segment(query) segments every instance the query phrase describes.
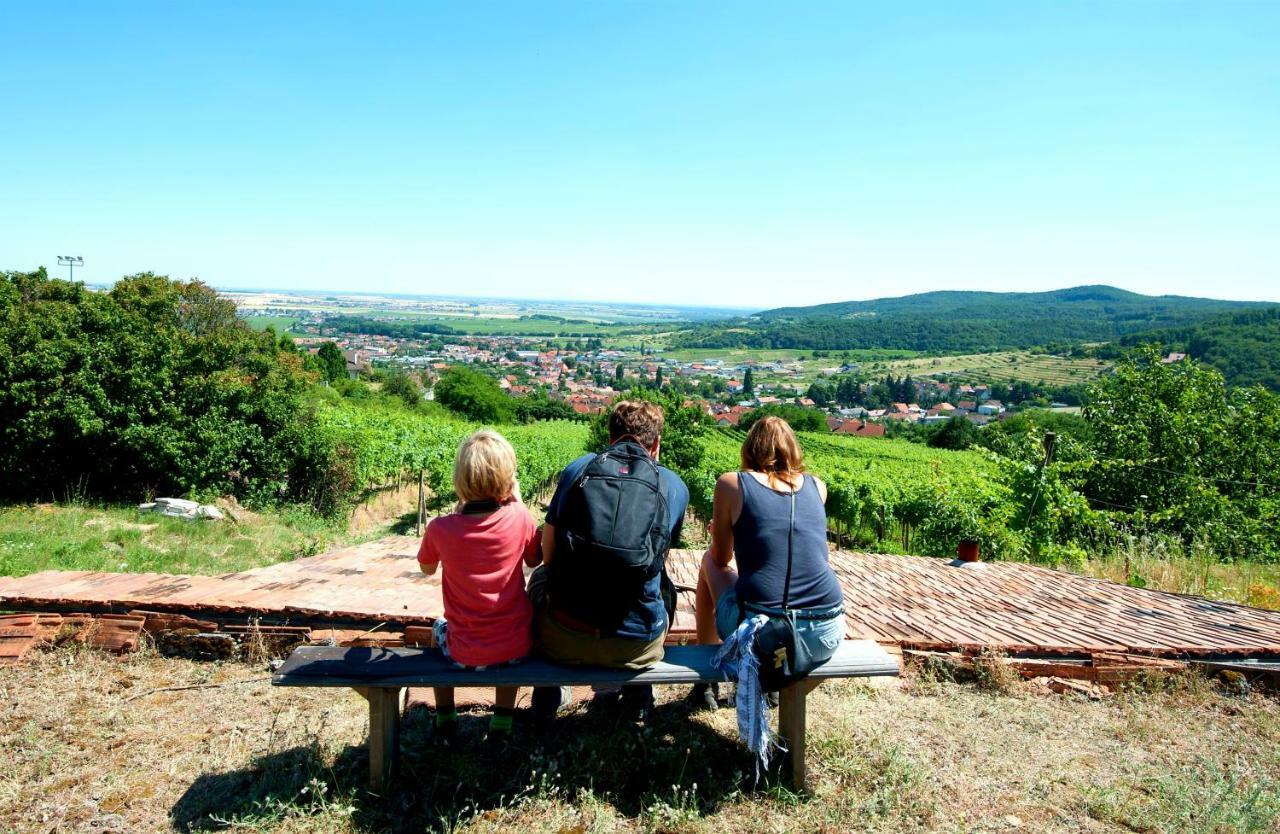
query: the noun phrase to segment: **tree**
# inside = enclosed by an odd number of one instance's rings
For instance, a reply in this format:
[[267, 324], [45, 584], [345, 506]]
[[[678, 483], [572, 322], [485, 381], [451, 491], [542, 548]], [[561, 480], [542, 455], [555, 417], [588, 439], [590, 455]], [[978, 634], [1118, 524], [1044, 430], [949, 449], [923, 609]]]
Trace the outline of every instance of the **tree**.
[[624, 366], [620, 363], [616, 366], [615, 375], [615, 381], [621, 383], [624, 379]]
[[549, 398], [545, 393], [537, 392], [529, 396], [520, 398], [515, 401], [516, 418], [523, 423], [547, 420], [582, 420], [582, 415], [577, 414], [570, 405], [562, 401]]
[[279, 500], [290, 490], [290, 469], [307, 440], [302, 428], [300, 395], [308, 380], [298, 354], [281, 350], [272, 333], [253, 333], [236, 314], [235, 305], [198, 281], [180, 282], [146, 272], [120, 279], [108, 293], [87, 291], [82, 285], [50, 278], [42, 268], [34, 273], [0, 273], [0, 473], [0, 495], [17, 501], [62, 497], [73, 490], [95, 497], [134, 500], [157, 493], [228, 492], [253, 501]]
[[738, 428], [742, 430], [749, 430], [757, 421], [766, 416], [777, 416], [782, 418], [796, 431], [827, 431], [826, 417], [820, 410], [784, 403], [765, 406], [746, 413], [739, 421]]
[[926, 444], [931, 447], [958, 450], [966, 449], [978, 443], [979, 432], [976, 426], [964, 417], [956, 416], [939, 426], [930, 435]]
[[346, 360], [345, 356], [337, 344], [331, 341], [325, 341], [319, 346], [316, 357], [320, 374], [330, 383], [334, 383], [339, 380], [347, 377]]
[[658, 367], [655, 372], [654, 387], [660, 389], [663, 387], [663, 371], [661, 367]]
[[422, 400], [422, 392], [419, 386], [408, 374], [401, 372], [387, 373], [383, 383], [383, 392], [400, 399], [409, 407], [416, 407]]
[[743, 377], [742, 390], [744, 397], [750, 398], [754, 396], [754, 376], [751, 368], [747, 368]]
[[1280, 532], [1269, 522], [1280, 509], [1274, 483], [1280, 445], [1280, 399], [1260, 387], [1228, 393], [1220, 372], [1193, 360], [1165, 363], [1155, 346], [1144, 346], [1116, 365], [1115, 372], [1092, 385], [1083, 414], [1092, 429], [1097, 463], [1087, 471], [1086, 495], [1103, 508], [1129, 513], [1151, 525], [1180, 534], [1186, 540], [1209, 541], [1221, 557], [1280, 556]]
[[[664, 425], [661, 448], [661, 462], [681, 475], [692, 477], [692, 473], [702, 461], [705, 451], [699, 438], [711, 425], [711, 419], [700, 409], [693, 406], [685, 406], [680, 396], [670, 391], [661, 392], [646, 388], [637, 387], [624, 392], [617, 400], [643, 400], [655, 403], [662, 407], [664, 414]], [[588, 442], [588, 451], [597, 452], [604, 448], [608, 441], [608, 411], [592, 417]]]
[[515, 408], [513, 402], [501, 389], [496, 381], [484, 374], [464, 366], [453, 366], [444, 373], [434, 387], [435, 400], [452, 411], [473, 420], [489, 423], [500, 423], [511, 422], [515, 416]]

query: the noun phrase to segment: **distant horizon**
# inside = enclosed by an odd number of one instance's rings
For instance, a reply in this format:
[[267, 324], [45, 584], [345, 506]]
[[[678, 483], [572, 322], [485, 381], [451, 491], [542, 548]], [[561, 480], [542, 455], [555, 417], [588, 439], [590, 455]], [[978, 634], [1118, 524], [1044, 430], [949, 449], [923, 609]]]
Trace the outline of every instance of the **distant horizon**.
[[370, 8], [324, 0], [242, 4], [77, 4], [54, 2], [7, 5], [0, 76], [19, 80], [0, 93], [10, 129], [0, 134], [0, 254], [26, 265], [82, 254], [87, 279], [107, 281], [146, 269], [215, 285], [338, 288], [376, 278], [387, 293], [454, 294], [461, 288], [497, 298], [605, 298], [604, 303], [764, 309], [938, 291], [1037, 292], [1099, 282], [1153, 295], [1276, 301], [1280, 282], [1280, 4], [1239, 0], [1043, 3], [1002, 0], [881, 6], [819, 0], [798, 10], [753, 0], [645, 3], [390, 1]]
[[[740, 307], [725, 305], [684, 304], [657, 300], [646, 302], [613, 301], [597, 298], [541, 297], [398, 292], [325, 288], [294, 288], [208, 285], [220, 293], [278, 293], [288, 295], [324, 295], [382, 297], [400, 299], [423, 300], [558, 304], [571, 305], [577, 304], [646, 309], [668, 308], [679, 310], [722, 311], [748, 315], [785, 307], [816, 307], [847, 302], [865, 302], [898, 299], [913, 296], [937, 293], [988, 293], [997, 295], [1038, 294], [1092, 287], [1103, 287], [1132, 293], [1149, 298], [1184, 298], [1250, 304], [1280, 304], [1280, 298], [1243, 298], [1230, 296], [1169, 294], [1153, 295], [1110, 283], [1089, 282], [1037, 290], [992, 290], [961, 288], [902, 293], [898, 295], [879, 295], [862, 298], [844, 297], [804, 304], [779, 303], [769, 307]], [[77, 279], [92, 287], [109, 287], [119, 280], [109, 281]], [[50, 276], [59, 277], [50, 269]]]

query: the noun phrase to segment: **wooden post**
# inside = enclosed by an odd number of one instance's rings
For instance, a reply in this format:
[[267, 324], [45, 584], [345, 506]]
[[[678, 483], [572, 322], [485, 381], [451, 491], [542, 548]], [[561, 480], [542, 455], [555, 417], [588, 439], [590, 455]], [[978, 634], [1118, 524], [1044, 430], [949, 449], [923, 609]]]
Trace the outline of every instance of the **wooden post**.
[[422, 529], [424, 520], [425, 510], [425, 494], [424, 481], [425, 471], [420, 469], [418, 481], [417, 519], [415, 529], [415, 535], [420, 537], [423, 533]]
[[805, 790], [807, 776], [805, 760], [806, 750], [806, 695], [809, 688], [807, 681], [801, 681], [779, 691], [779, 733], [787, 747], [792, 787], [799, 792]]
[[368, 742], [370, 769], [370, 791], [383, 795], [394, 771], [399, 750], [399, 738], [402, 689], [397, 687], [370, 687], [367, 691], [370, 721]]

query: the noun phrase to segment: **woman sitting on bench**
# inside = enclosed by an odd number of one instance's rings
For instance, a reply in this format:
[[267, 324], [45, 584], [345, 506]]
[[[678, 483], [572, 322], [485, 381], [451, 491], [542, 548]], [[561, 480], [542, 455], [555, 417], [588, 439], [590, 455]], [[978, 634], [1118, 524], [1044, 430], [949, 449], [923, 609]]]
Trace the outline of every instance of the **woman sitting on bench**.
[[[539, 537], [535, 522], [519, 496], [514, 448], [503, 436], [491, 430], [481, 430], [464, 441], [458, 450], [452, 481], [461, 503], [455, 513], [433, 519], [427, 527], [418, 555], [421, 570], [431, 576], [443, 562], [442, 586], [445, 616], [435, 623], [436, 646], [459, 668], [477, 668], [518, 661], [530, 652], [532, 609], [526, 593], [521, 561], [532, 566], [540, 561]], [[518, 687], [497, 687], [487, 742], [500, 744], [510, 739]], [[453, 687], [436, 687], [435, 741], [446, 744], [456, 736], [457, 720]]]
[[[829, 563], [825, 509], [826, 488], [822, 481], [805, 473], [801, 448], [789, 424], [777, 416], [764, 416], [752, 426], [741, 448], [742, 471], [722, 474], [715, 486], [711, 527], [711, 546], [702, 559], [695, 608], [699, 644], [720, 644], [745, 617], [756, 614], [777, 615], [784, 607], [797, 612], [797, 635], [818, 663], [831, 657], [845, 635], [842, 589]], [[716, 684], [697, 684], [690, 696], [696, 706], [714, 709], [718, 706]], [[737, 572], [729, 565], [736, 561]]]

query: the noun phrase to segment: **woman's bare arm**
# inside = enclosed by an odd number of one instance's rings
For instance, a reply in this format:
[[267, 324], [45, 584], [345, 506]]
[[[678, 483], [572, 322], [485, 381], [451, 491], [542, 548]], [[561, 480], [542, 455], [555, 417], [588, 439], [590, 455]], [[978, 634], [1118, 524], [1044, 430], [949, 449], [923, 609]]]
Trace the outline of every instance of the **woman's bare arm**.
[[727, 567], [733, 559], [733, 536], [732, 527], [735, 516], [740, 512], [741, 496], [737, 473], [726, 473], [717, 480], [714, 493], [711, 527], [711, 542], [710, 552], [717, 565]]

